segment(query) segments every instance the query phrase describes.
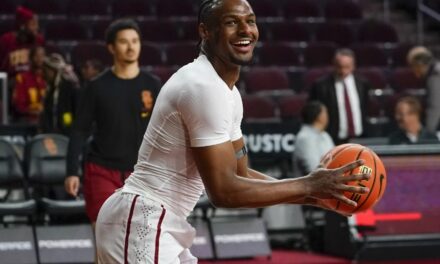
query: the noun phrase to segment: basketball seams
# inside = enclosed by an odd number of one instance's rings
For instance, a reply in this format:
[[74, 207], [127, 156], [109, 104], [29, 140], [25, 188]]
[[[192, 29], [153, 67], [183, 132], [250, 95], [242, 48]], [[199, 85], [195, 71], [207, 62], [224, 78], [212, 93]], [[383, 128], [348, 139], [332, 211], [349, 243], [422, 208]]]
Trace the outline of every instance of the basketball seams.
[[374, 168], [374, 177], [373, 182], [371, 186], [370, 190], [367, 196], [361, 204], [350, 213], [354, 213], [360, 209], [361, 209], [363, 205], [367, 202], [374, 188], [376, 182], [377, 170], [376, 159], [371, 150], [369, 149], [367, 149], [373, 160]]
[[[362, 152], [367, 148], [363, 147], [358, 153], [355, 160], [358, 160], [362, 154]], [[350, 145], [337, 152], [338, 154], [340, 153], [341, 155], [343, 151], [350, 147], [354, 147], [356, 145]], [[335, 210], [338, 210], [341, 202], [339, 200], [336, 205]], [[350, 170], [350, 174], [353, 174], [353, 171], [357, 168]], [[351, 198], [349, 199], [353, 198], [354, 193]], [[335, 154], [335, 159], [336, 157], [336, 152]]]

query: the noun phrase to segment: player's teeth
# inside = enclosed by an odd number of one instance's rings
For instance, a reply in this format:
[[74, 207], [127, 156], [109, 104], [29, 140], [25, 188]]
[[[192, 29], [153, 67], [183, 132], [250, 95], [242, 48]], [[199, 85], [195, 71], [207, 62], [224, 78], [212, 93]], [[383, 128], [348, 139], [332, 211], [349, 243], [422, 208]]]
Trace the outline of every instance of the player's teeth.
[[240, 41], [235, 44], [239, 45], [246, 45], [250, 44], [250, 41]]

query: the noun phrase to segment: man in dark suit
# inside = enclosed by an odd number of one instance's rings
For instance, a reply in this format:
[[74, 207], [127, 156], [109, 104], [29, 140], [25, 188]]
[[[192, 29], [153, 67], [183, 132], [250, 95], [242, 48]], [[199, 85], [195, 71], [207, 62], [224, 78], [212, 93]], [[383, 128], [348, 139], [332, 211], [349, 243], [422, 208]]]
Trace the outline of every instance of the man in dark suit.
[[364, 134], [366, 125], [366, 111], [368, 95], [368, 91], [370, 87], [369, 83], [353, 74], [355, 67], [355, 59], [353, 51], [349, 49], [340, 49], [336, 51], [334, 59], [334, 73], [324, 77], [313, 84], [309, 96], [309, 100], [314, 100], [321, 101], [327, 107], [329, 114], [329, 123], [327, 130], [336, 144], [346, 143], [351, 138], [358, 137]]

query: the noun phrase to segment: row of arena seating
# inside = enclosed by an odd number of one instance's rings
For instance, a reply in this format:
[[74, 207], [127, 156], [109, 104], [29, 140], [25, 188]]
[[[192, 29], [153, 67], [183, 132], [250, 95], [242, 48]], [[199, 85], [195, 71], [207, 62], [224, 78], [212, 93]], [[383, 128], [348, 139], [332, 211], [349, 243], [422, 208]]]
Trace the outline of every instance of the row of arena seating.
[[[346, 46], [356, 42], [369, 43], [394, 43], [398, 42], [398, 36], [393, 26], [382, 21], [370, 20], [366, 20], [358, 22], [327, 22], [261, 21], [257, 22], [260, 34], [260, 41], [292, 41], [297, 42], [324, 41], [333, 42], [339, 45]], [[111, 19], [90, 20], [66, 19], [48, 18], [50, 19], [40, 19], [40, 23], [41, 31], [46, 38], [52, 41], [103, 40], [105, 30], [111, 22]], [[144, 40], [159, 42], [182, 41], [198, 41], [197, 22], [195, 19], [180, 20], [158, 19], [153, 18], [143, 19], [138, 19]], [[0, 34], [13, 29], [16, 21], [11, 17], [10, 19], [3, 19], [0, 29]]]
[[[329, 42], [316, 42], [300, 45], [296, 43], [286, 42], [262, 42], [257, 45], [255, 52], [254, 65], [267, 66], [298, 67], [324, 67], [331, 66], [333, 57], [335, 52], [339, 47]], [[192, 61], [198, 54], [197, 42], [158, 43], [148, 42], [142, 43], [142, 51], [140, 57], [140, 64], [144, 66], [182, 66]], [[363, 44], [359, 43], [350, 47], [355, 53], [357, 67], [378, 67], [385, 68], [406, 67], [406, 57], [408, 50], [414, 45], [408, 44], [401, 44], [391, 48], [372, 44]], [[58, 43], [50, 42], [47, 45], [48, 52], [55, 52], [63, 54], [71, 63], [77, 67], [82, 64], [85, 60], [93, 58], [98, 59], [106, 65], [110, 65], [112, 62], [105, 44], [101, 41], [87, 41], [76, 43], [72, 45], [63, 45]]]
[[[0, 189], [4, 195], [1, 197], [0, 210], [0, 222], [6, 222], [5, 216], [35, 216], [37, 212], [41, 221], [54, 220], [61, 215], [72, 215], [75, 220], [81, 219], [85, 220], [85, 214], [84, 201], [68, 199], [67, 195], [63, 188], [64, 179], [66, 174], [65, 167], [68, 139], [62, 135], [48, 134], [42, 134], [36, 136], [26, 143], [23, 156], [18, 146], [5, 139], [0, 139]], [[23, 193], [22, 195], [13, 195], [14, 190]], [[66, 219], [61, 220], [65, 224]]]
[[[332, 72], [332, 68], [307, 68], [309, 69], [299, 68], [294, 69], [287, 67], [243, 67], [241, 74], [240, 79], [236, 86], [245, 94], [266, 93], [270, 95], [270, 92], [285, 91], [285, 94], [292, 94], [307, 93], [314, 82], [320, 78]], [[355, 72], [370, 82], [373, 89], [372, 94], [378, 94], [381, 96], [385, 93], [390, 94], [407, 93], [423, 95], [425, 91], [423, 82], [415, 77], [409, 68], [399, 68], [388, 70], [381, 68], [369, 67], [371, 68], [359, 68]], [[164, 67], [159, 66], [155, 67], [145, 68], [159, 77], [163, 83], [179, 68], [175, 67]]]
[[[21, 4], [30, 8], [43, 15], [61, 15], [77, 17], [77, 16], [90, 15], [121, 17], [122, 16], [146, 16], [169, 17], [196, 16], [198, 5], [200, 1], [194, 0], [156, 0], [152, 1], [136, 0], [127, 0], [123, 1], [115, 0], [111, 1], [101, 0], [70, 0], [66, 1], [48, 0], [1, 0], [0, 5], [0, 13], [13, 13], [17, 4]], [[355, 2], [347, 0], [279, 0], [275, 1], [267, 0], [249, 0], [256, 14], [261, 17], [276, 17], [289, 19], [302, 17], [323, 18], [328, 20], [335, 19], [347, 19], [356, 20], [362, 18], [362, 11], [360, 6]]]
[[[296, 122], [300, 122], [300, 116], [302, 107], [305, 105], [308, 95], [303, 93], [302, 94], [286, 95], [278, 97], [274, 96], [266, 96], [261, 94], [245, 95], [242, 96], [244, 111], [244, 120], [247, 122], [264, 122], [262, 121], [277, 122], [282, 121], [287, 122], [291, 121]], [[373, 96], [369, 96], [367, 106], [367, 118], [381, 118], [388, 119], [387, 121], [393, 118], [394, 108], [398, 98], [405, 94], [395, 94], [381, 97]], [[386, 114], [390, 114], [387, 117]]]

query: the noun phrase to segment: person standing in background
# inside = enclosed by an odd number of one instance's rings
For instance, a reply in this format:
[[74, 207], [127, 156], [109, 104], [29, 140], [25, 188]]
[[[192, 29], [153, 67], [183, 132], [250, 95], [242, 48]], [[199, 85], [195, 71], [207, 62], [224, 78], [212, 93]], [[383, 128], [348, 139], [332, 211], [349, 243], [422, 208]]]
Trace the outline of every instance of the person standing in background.
[[78, 102], [79, 90], [79, 81], [71, 65], [66, 64], [63, 58], [60, 54], [53, 53], [46, 57], [43, 64], [44, 75], [47, 85], [44, 102], [43, 111], [40, 117], [40, 132], [45, 133], [57, 133], [69, 136], [71, 131], [73, 121]]
[[43, 74], [43, 66], [45, 58], [45, 49], [41, 46], [36, 46], [30, 50], [31, 68], [29, 71], [18, 73], [15, 78], [15, 86], [13, 92], [13, 98], [12, 102], [14, 111], [15, 119], [20, 122], [25, 121], [26, 123], [37, 124], [38, 122], [39, 116], [43, 109], [43, 102], [46, 90], [46, 83]]
[[355, 66], [355, 57], [353, 51], [349, 49], [341, 49], [336, 51], [334, 58], [334, 73], [324, 77], [313, 84], [309, 96], [309, 101], [316, 100], [321, 102], [327, 107], [329, 114], [329, 125], [327, 130], [335, 143], [337, 144], [345, 143], [351, 138], [362, 136], [365, 132], [366, 120], [366, 110], [368, 95], [368, 91], [370, 88], [370, 84], [354, 74]]
[[295, 170], [296, 174], [305, 175], [317, 168], [320, 163], [321, 157], [335, 146], [329, 134], [325, 130], [328, 124], [328, 115], [327, 108], [320, 101], [310, 101], [302, 108], [302, 118], [303, 124], [295, 140], [294, 161]]
[[407, 57], [408, 63], [416, 77], [424, 80], [427, 91], [426, 110], [426, 129], [432, 133], [436, 133], [436, 131], [440, 130], [440, 62], [436, 61], [433, 55], [426, 47], [418, 46], [410, 50]]
[[41, 46], [45, 43], [43, 36], [39, 32], [38, 16], [31, 10], [20, 6], [16, 10], [16, 30], [3, 34], [0, 38], [0, 71], [8, 72], [9, 78], [15, 77], [16, 73], [22, 72], [30, 70], [30, 56], [29, 58], [30, 49], [36, 45]]
[[80, 71], [81, 69], [81, 75], [82, 87], [86, 87], [89, 82], [94, 78], [96, 77], [103, 71], [104, 67], [103, 63], [100, 60], [96, 59], [87, 59], [82, 65]]
[[114, 64], [92, 80], [82, 92], [77, 113], [69, 143], [67, 161], [67, 173], [65, 181], [65, 190], [73, 196], [77, 196], [80, 185], [80, 157], [87, 139], [92, 135], [92, 139], [84, 158], [84, 195], [86, 203], [86, 210], [93, 227], [102, 204], [114, 191], [122, 186], [125, 180], [131, 172], [137, 160], [137, 154], [152, 113], [155, 100], [160, 88], [158, 78], [140, 70], [138, 61], [141, 50], [141, 34], [137, 23], [130, 19], [120, 19], [111, 23], [106, 32], [106, 44], [113, 57]]

